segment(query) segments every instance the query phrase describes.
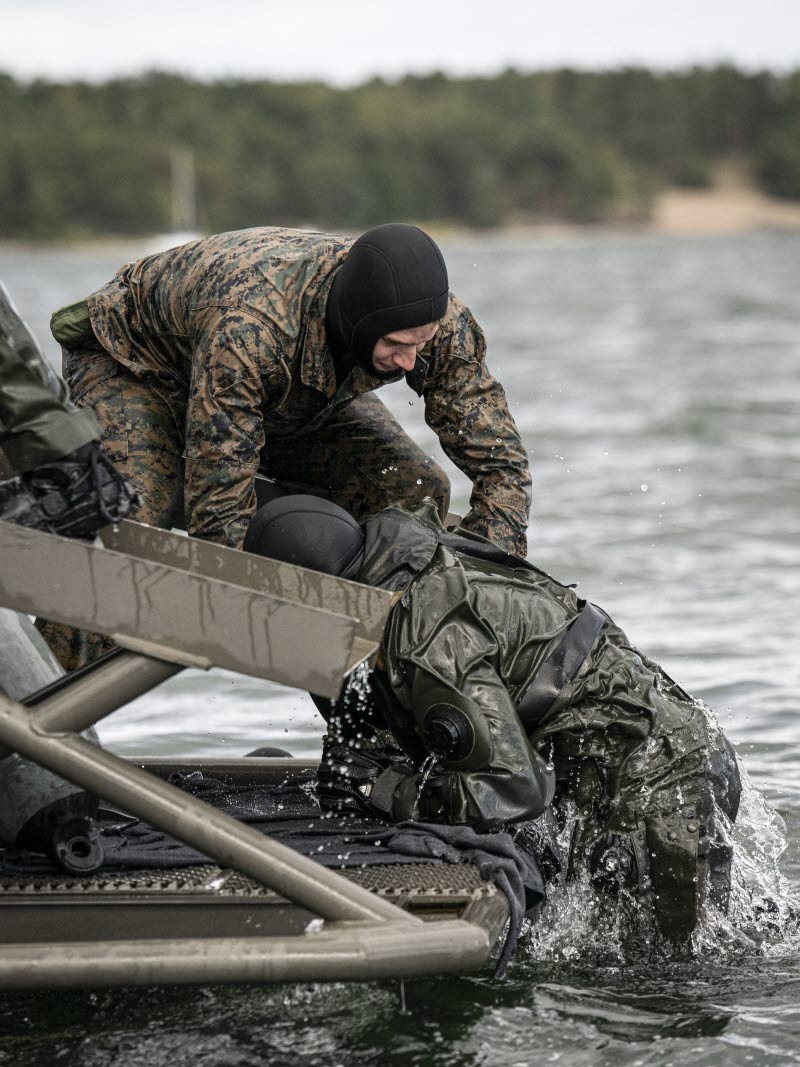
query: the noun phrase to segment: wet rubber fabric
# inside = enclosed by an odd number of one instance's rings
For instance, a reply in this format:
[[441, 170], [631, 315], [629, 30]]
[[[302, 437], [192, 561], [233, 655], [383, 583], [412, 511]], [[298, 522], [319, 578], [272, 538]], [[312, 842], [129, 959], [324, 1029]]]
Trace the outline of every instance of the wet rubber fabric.
[[42, 464], [64, 456], [99, 436], [99, 427], [91, 410], [78, 408], [70, 401], [66, 386], [52, 369], [30, 331], [20, 317], [7, 290], [0, 283], [0, 446], [10, 469], [0, 471], [0, 478], [25, 473]]
[[313, 496], [294, 495], [272, 500], [257, 512], [248, 529], [243, 547], [246, 551], [345, 578], [353, 578], [358, 574], [363, 556], [364, 537], [359, 525], [346, 511], [329, 501]]
[[[424, 728], [430, 712], [446, 705], [468, 720], [475, 740], [470, 754], [459, 761], [441, 760], [421, 790], [427, 817], [487, 828], [536, 818], [551, 803], [554, 776], [557, 799], [573, 801], [579, 811], [569, 868], [596, 874], [599, 861], [611, 862], [610, 847], [629, 859], [630, 890], [653, 899], [661, 932], [675, 941], [689, 936], [705, 899], [725, 907], [731, 855], [726, 839], [729, 825], [736, 817], [740, 787], [736, 756], [707, 708], [692, 699], [653, 662], [635, 648], [607, 615], [589, 654], [532, 731], [525, 731], [516, 708], [584, 606], [573, 590], [533, 567], [511, 567], [447, 549], [440, 541], [441, 525], [433, 507], [423, 506], [412, 513], [394, 507], [365, 522], [365, 559], [358, 580], [404, 593], [389, 617], [384, 637], [384, 668], [373, 675], [372, 695], [397, 740], [417, 767], [429, 754]], [[396, 780], [388, 814], [395, 819], [408, 819], [419, 801], [422, 776], [416, 771]]]

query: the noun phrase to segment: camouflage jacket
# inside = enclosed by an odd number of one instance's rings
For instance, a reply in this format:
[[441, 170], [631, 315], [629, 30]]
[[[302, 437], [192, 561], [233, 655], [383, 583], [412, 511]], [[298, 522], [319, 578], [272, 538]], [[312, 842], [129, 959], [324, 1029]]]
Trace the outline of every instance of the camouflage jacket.
[[[330, 413], [359, 394], [377, 389], [388, 381], [356, 367], [338, 389], [325, 334], [325, 308], [333, 276], [352, 243], [349, 238], [286, 229], [258, 228], [208, 237], [122, 267], [112, 281], [88, 298], [93, 332], [109, 353], [158, 391], [171, 406], [178, 425], [185, 428], [187, 528], [197, 536], [239, 545], [255, 506], [254, 481], [261, 454], [271, 437], [301, 434], [321, 425]], [[471, 509], [463, 524], [513, 553], [524, 556], [531, 485], [527, 459], [502, 389], [485, 367], [485, 336], [467, 308], [452, 295], [448, 312], [433, 342], [421, 354], [407, 382], [424, 400], [427, 424], [436, 432], [446, 454], [473, 482]]]

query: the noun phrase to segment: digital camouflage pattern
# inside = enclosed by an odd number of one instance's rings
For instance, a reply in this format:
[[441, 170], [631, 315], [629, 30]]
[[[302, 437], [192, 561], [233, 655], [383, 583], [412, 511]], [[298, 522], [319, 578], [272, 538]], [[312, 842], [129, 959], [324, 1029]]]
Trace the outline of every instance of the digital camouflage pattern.
[[[188, 531], [199, 537], [239, 546], [255, 507], [253, 476], [260, 469], [289, 484], [317, 484], [359, 516], [391, 501], [390, 491], [409, 504], [427, 493], [446, 507], [446, 475], [411, 444], [377, 398], [366, 396], [387, 381], [356, 367], [338, 389], [325, 338], [325, 309], [332, 278], [352, 242], [347, 238], [283, 229], [257, 228], [212, 236], [124, 266], [110, 283], [87, 299], [92, 332], [124, 372], [122, 389], [130, 389], [135, 378], [153, 395], [151, 403], [172, 416], [185, 458], [185, 511]], [[452, 296], [447, 317], [406, 380], [424, 400], [427, 421], [437, 434], [446, 453], [474, 483], [466, 526], [518, 555], [525, 555], [530, 483], [527, 459], [502, 390], [485, 366], [485, 337], [467, 308]], [[53, 316], [54, 337], [79, 356], [86, 334], [74, 324], [81, 311], [71, 308]], [[68, 381], [77, 393], [80, 358], [69, 360]], [[323, 452], [344, 445], [345, 460], [323, 459]]]
[[[272, 437], [261, 459], [260, 470], [275, 480], [284, 491], [327, 496], [362, 519], [397, 499], [413, 507], [426, 495], [433, 495], [443, 516], [447, 511], [450, 484], [441, 469], [407, 436], [385, 406], [372, 394], [364, 394], [338, 407], [316, 431]], [[185, 481], [184, 439], [168, 400], [97, 345], [65, 352], [64, 369], [77, 403], [93, 409], [103, 429], [104, 447], [117, 470], [137, 487], [141, 500], [135, 520], [166, 529], [183, 523]], [[82, 665], [114, 647], [110, 639], [59, 624], [42, 622], [39, 628], [66, 671]], [[212, 513], [203, 529], [215, 531]], [[224, 492], [227, 484], [222, 480], [219, 491]], [[212, 483], [217, 471], [206, 476]], [[196, 525], [190, 532], [201, 535]]]
[[432, 708], [450, 707], [470, 725], [473, 749], [457, 763], [442, 760], [418, 799], [421, 773], [389, 768], [375, 786], [392, 789], [386, 812], [396, 820], [411, 818], [416, 806], [424, 817], [488, 828], [538, 817], [550, 801], [543, 755], [554, 768], [557, 798], [575, 803], [578, 821], [569, 862], [573, 873], [584, 870], [654, 900], [659, 926], [667, 936], [682, 941], [695, 926], [700, 908], [708, 896], [725, 908], [731, 856], [724, 824], [736, 816], [740, 782], [734, 753], [707, 709], [684, 693], [658, 666], [634, 648], [613, 621], [608, 618], [588, 658], [539, 724], [525, 728], [516, 712], [527, 689], [582, 607], [574, 591], [535, 569], [522, 570], [452, 552], [436, 539], [441, 528], [435, 509], [426, 505], [410, 513], [394, 507], [366, 522], [366, 556], [358, 580], [405, 592], [390, 614], [384, 636], [382, 669], [376, 672], [373, 695], [397, 739], [418, 766], [429, 753], [425, 740], [425, 720]]

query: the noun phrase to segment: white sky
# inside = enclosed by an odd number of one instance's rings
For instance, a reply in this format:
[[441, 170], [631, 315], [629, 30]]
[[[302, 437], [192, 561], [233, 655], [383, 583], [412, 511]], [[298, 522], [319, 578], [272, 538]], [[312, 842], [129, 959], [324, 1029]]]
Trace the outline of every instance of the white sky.
[[0, 0], [0, 69], [24, 77], [100, 79], [150, 69], [170, 70], [205, 78], [219, 76], [263, 77], [278, 80], [319, 79], [341, 85], [356, 83], [376, 74], [392, 79], [409, 72], [494, 73], [510, 64], [525, 70], [564, 64], [598, 68], [634, 63], [663, 68], [730, 60], [745, 68], [789, 69], [800, 65], [800, 0], [394, 0], [136, 0], [129, 4], [111, 0]]

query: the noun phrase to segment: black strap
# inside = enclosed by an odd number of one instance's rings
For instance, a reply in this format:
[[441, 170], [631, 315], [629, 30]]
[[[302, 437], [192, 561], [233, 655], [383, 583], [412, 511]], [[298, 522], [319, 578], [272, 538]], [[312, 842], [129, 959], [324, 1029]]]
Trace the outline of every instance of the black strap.
[[537, 570], [527, 560], [511, 555], [488, 541], [478, 540], [453, 531], [447, 531], [435, 530], [438, 541], [449, 550], [505, 566], [514, 569]]
[[524, 727], [529, 730], [538, 725], [552, 706], [562, 689], [573, 679], [591, 651], [607, 617], [602, 611], [590, 603], [587, 603], [547, 658], [523, 696], [518, 706], [518, 714]]

